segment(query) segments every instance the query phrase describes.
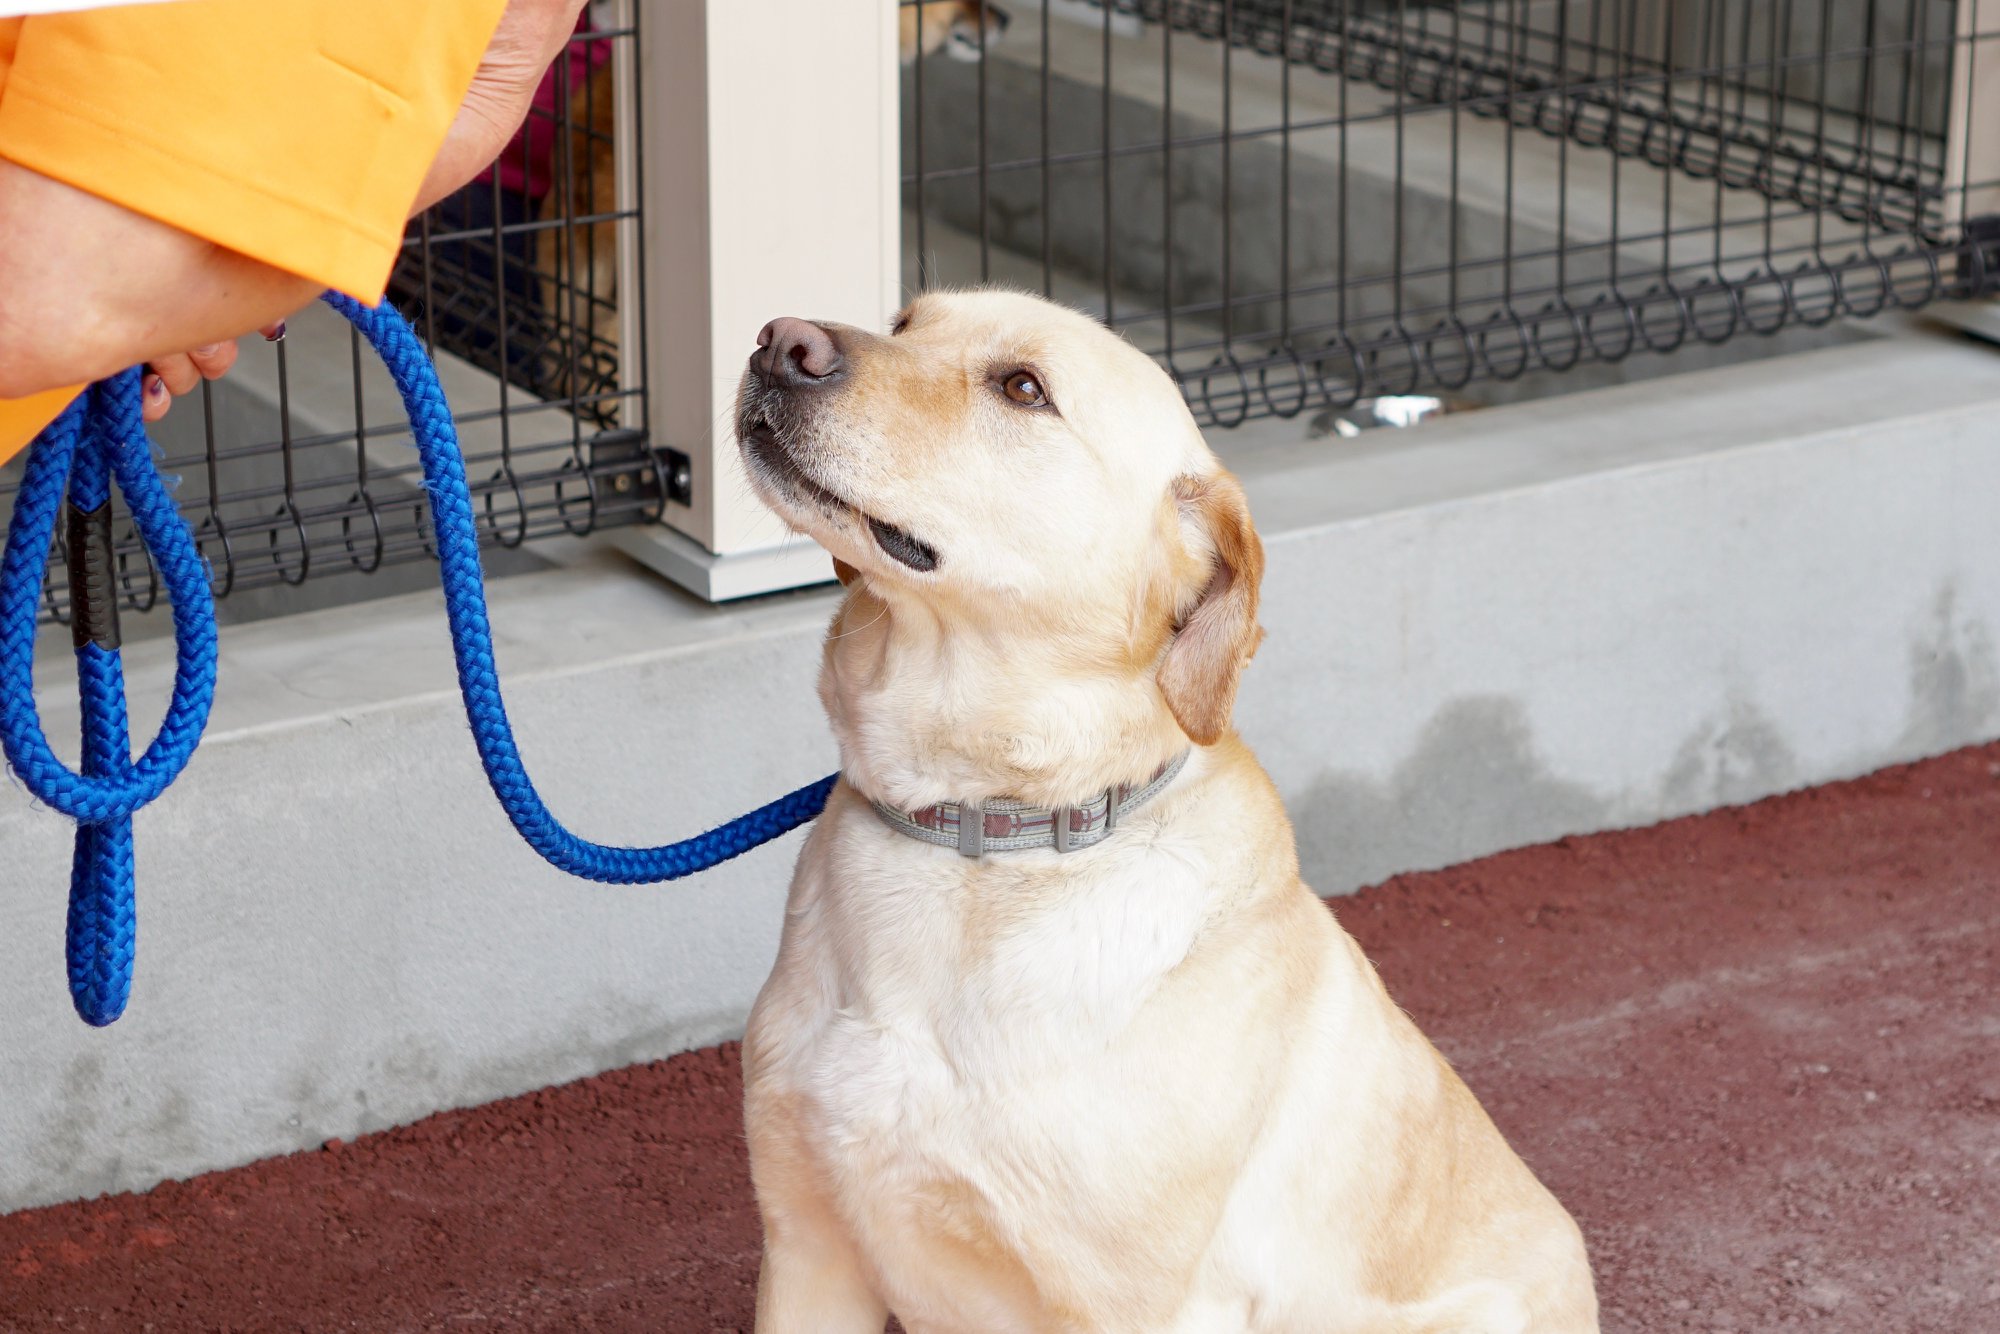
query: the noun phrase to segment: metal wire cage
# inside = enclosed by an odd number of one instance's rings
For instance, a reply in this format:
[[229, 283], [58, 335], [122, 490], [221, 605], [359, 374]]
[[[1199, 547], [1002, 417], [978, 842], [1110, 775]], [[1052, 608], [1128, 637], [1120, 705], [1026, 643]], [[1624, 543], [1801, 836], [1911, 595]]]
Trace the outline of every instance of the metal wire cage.
[[1994, 151], [2000, 3], [1944, 0], [1222, 0], [1018, 0], [1006, 26], [966, 21], [974, 7], [902, 0], [904, 31], [957, 23], [956, 44], [920, 39], [905, 78], [904, 207], [911, 285], [1006, 280], [1096, 311], [1160, 359], [1182, 384], [1200, 421], [1219, 425], [1398, 394], [1441, 392], [1653, 352], [1797, 331], [2000, 286], [2000, 162]]
[[[634, 27], [590, 24], [551, 71], [522, 131], [490, 171], [412, 221], [387, 293], [430, 344], [456, 413], [484, 543], [496, 549], [489, 567], [500, 574], [541, 564], [520, 548], [539, 539], [647, 521], [657, 516], [667, 480], [647, 439], [636, 176], [620, 191], [612, 139], [622, 108], [635, 94]], [[426, 494], [399, 400], [372, 353], [336, 314], [316, 306], [291, 320], [289, 336], [274, 345], [244, 339], [237, 368], [176, 406], [152, 431], [181, 510], [194, 530], [226, 618], [240, 619], [422, 586], [434, 576], [417, 569], [393, 578], [395, 567], [434, 555]], [[116, 563], [124, 607], [145, 611], [159, 598], [158, 579], [121, 509]], [[44, 589], [45, 620], [66, 621], [68, 578], [59, 548]], [[19, 463], [0, 471], [0, 513], [10, 509]], [[335, 573], [376, 573], [374, 581], [326, 581]]]

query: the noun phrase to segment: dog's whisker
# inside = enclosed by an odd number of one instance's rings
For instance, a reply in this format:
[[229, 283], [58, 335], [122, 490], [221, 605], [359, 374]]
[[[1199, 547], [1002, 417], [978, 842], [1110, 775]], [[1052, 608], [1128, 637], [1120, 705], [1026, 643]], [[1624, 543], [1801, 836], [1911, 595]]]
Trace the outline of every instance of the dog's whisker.
[[882, 621], [888, 614], [889, 609], [887, 603], [882, 603], [876, 617], [864, 625], [850, 628], [827, 636], [826, 642], [831, 643], [866, 631]]

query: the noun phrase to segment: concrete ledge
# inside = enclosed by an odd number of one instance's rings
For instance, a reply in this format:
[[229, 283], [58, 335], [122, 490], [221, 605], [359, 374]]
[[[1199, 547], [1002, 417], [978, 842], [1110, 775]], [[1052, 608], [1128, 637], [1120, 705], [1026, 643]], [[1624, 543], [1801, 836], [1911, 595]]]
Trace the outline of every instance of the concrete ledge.
[[[1972, 343], [1902, 338], [1443, 419], [1409, 434], [1301, 442], [1304, 424], [1265, 423], [1218, 440], [1247, 483], [1270, 551], [1264, 652], [1248, 679], [1238, 718], [1291, 801], [1312, 883], [1325, 893], [1527, 842], [1751, 799], [2000, 735], [2000, 529], [1990, 517], [2000, 486], [2000, 358]], [[457, 702], [435, 594], [230, 628], [216, 729], [181, 785], [140, 819], [142, 949], [132, 1013], [101, 1033], [70, 1017], [60, 964], [69, 828], [10, 786], [0, 797], [0, 1210], [148, 1184], [356, 1133], [710, 1041], [736, 1032], [773, 953], [795, 838], [681, 886], [625, 890], [573, 883], [543, 866], [512, 834], [483, 784]], [[493, 591], [502, 672], [531, 767], [557, 811], [594, 837], [651, 841], [689, 834], [825, 772], [835, 760], [811, 687], [830, 590], [716, 608], [659, 585], [608, 553], [570, 568], [503, 581]], [[131, 651], [135, 695], [157, 701], [169, 661], [161, 644]], [[51, 734], [74, 731], [59, 654], [47, 672]]]

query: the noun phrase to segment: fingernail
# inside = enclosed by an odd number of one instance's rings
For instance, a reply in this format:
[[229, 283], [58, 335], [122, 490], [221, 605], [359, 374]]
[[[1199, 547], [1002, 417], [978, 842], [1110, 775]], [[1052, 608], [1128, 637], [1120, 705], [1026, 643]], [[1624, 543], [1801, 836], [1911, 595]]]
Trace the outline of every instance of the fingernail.
[[218, 343], [213, 343], [196, 348], [193, 352], [192, 356], [203, 358], [211, 357], [219, 352], [222, 345]]
[[144, 389], [146, 397], [157, 400], [164, 399], [169, 395], [163, 379], [157, 376], [152, 376], [147, 379]]
[[276, 342], [284, 339], [287, 331], [285, 322], [281, 321], [272, 327], [263, 335], [267, 342]]

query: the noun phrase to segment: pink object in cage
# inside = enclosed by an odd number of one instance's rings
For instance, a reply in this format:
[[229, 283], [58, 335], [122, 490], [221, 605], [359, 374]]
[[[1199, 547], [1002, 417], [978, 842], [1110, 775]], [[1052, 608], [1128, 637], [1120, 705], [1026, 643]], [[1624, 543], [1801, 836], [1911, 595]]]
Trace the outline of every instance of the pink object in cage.
[[[611, 38], [571, 42], [565, 55], [545, 73], [524, 124], [493, 164], [475, 179], [481, 183], [489, 183], [497, 176], [502, 190], [540, 202], [550, 191], [554, 172], [554, 149], [563, 114], [563, 101], [576, 98], [591, 74], [608, 62], [612, 52]], [[577, 31], [584, 34], [595, 30], [587, 11], [579, 20]]]

